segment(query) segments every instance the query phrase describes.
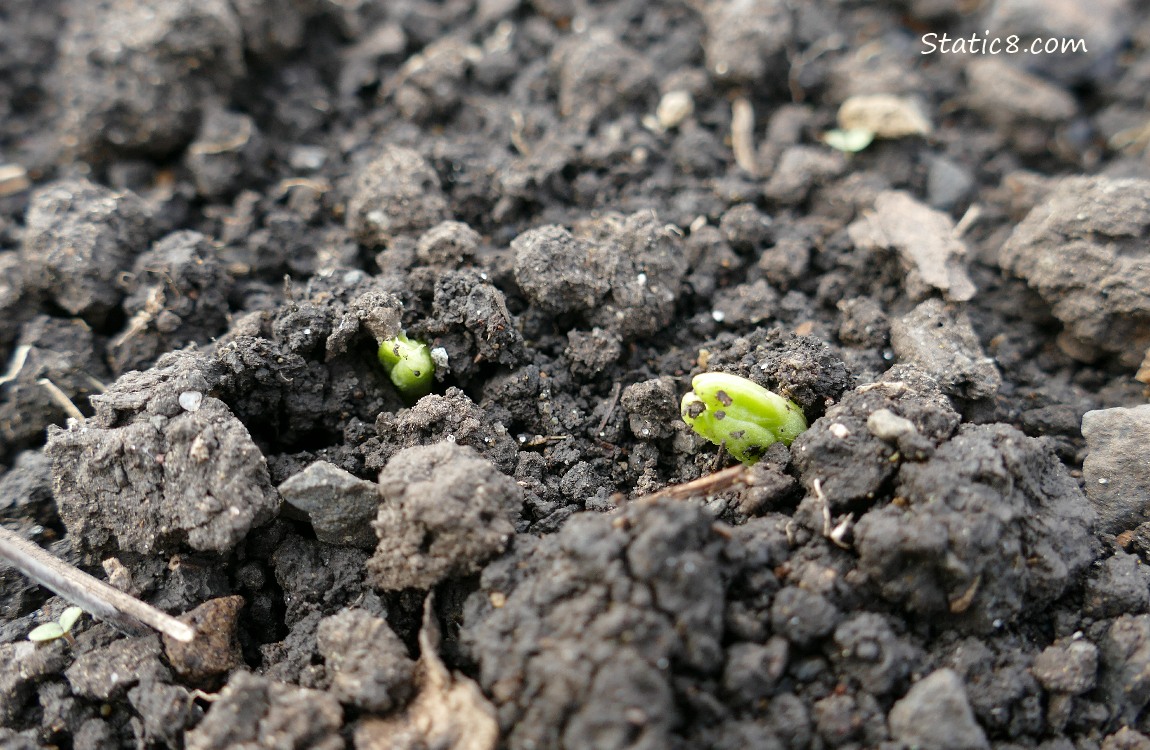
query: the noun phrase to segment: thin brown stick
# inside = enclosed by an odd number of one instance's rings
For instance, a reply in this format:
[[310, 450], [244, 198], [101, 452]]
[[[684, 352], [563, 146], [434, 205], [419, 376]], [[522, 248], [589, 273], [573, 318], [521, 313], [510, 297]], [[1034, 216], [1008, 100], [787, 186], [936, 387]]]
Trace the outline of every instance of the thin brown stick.
[[609, 399], [609, 404], [600, 422], [595, 434], [599, 437], [604, 437], [604, 432], [617, 403], [621, 393], [621, 383], [615, 381]]
[[37, 383], [48, 392], [50, 398], [55, 402], [71, 417], [83, 424], [85, 420], [83, 413], [75, 405], [65, 393], [49, 379], [45, 377], [37, 379]]
[[729, 489], [744, 483], [747, 467], [740, 464], [688, 482], [671, 486], [636, 499], [635, 501], [648, 501], [656, 499], [675, 499], [682, 500], [701, 495], [708, 495]]
[[111, 622], [130, 632], [140, 632], [140, 624], [148, 626], [178, 641], [189, 642], [194, 639], [194, 629], [173, 617], [109, 585], [58, 559], [35, 544], [0, 526], [0, 559], [5, 560], [29, 578], [51, 590], [95, 617]]
[[756, 153], [753, 140], [754, 132], [754, 110], [749, 100], [741, 96], [732, 101], [731, 143], [735, 161], [739, 167], [752, 176], [757, 176], [758, 171]]

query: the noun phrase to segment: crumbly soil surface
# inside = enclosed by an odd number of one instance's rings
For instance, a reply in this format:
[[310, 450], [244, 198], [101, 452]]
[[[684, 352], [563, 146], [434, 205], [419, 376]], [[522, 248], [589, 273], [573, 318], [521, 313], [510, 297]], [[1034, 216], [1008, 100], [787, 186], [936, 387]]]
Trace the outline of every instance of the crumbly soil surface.
[[[199, 630], [192, 646], [82, 618], [69, 638], [33, 645], [25, 636], [68, 605], [7, 567], [0, 571], [0, 748], [427, 748], [542, 750], [917, 748], [1150, 748], [1150, 10], [1146, 0], [894, 1], [872, 4], [770, 0], [396, 0], [6, 0], [0, 8], [0, 376], [0, 523]], [[706, 480], [734, 462], [679, 419], [679, 400], [702, 371], [736, 373], [790, 397], [811, 425], [791, 446], [776, 444], [735, 482]], [[402, 331], [434, 348], [433, 391], [415, 401], [396, 391], [376, 357], [379, 342]], [[982, 55], [969, 38], [986, 35], [1083, 39], [1084, 51]], [[823, 141], [840, 123], [877, 133], [859, 153], [843, 153]], [[925, 54], [924, 34], [946, 34], [950, 53]], [[702, 478], [702, 490], [659, 492]]]

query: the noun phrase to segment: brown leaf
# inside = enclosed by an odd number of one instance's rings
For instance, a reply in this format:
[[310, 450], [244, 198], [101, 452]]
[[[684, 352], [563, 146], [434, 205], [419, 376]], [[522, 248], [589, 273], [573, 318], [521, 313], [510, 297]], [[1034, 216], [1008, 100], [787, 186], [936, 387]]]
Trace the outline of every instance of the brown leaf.
[[437, 654], [440, 634], [433, 608], [433, 595], [429, 595], [425, 603], [423, 623], [419, 638], [421, 654], [417, 669], [418, 693], [402, 714], [385, 718], [368, 718], [361, 722], [355, 733], [355, 747], [359, 750], [413, 750], [432, 747], [448, 750], [494, 750], [500, 737], [494, 706], [487, 700], [475, 682], [460, 674], [450, 672]]

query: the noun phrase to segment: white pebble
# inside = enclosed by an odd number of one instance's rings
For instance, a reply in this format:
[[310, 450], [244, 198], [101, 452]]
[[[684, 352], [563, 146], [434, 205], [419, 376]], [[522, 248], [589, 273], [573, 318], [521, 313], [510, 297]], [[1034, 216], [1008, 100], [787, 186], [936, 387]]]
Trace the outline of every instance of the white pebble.
[[203, 394], [198, 391], [185, 391], [180, 393], [178, 400], [181, 407], [187, 411], [194, 412], [200, 408], [203, 400]]
[[870, 432], [881, 440], [893, 441], [905, 435], [914, 433], [916, 429], [913, 422], [886, 409], [878, 409], [868, 416], [867, 425]]
[[663, 95], [656, 109], [656, 118], [660, 127], [665, 130], [675, 128], [694, 112], [694, 105], [693, 98], [689, 92], [682, 90], [674, 90]]

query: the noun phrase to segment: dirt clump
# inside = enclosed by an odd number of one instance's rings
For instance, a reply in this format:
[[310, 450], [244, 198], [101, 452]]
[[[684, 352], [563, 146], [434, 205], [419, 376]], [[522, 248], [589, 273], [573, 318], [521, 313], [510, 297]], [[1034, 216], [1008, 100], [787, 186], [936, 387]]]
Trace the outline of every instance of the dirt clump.
[[384, 590], [411, 588], [428, 589], [448, 577], [478, 572], [483, 563], [503, 551], [513, 535], [522, 500], [519, 487], [473, 450], [449, 440], [432, 445], [411, 447], [394, 455], [381, 472], [379, 483], [383, 499], [373, 525], [380, 542], [368, 565], [373, 584]]

